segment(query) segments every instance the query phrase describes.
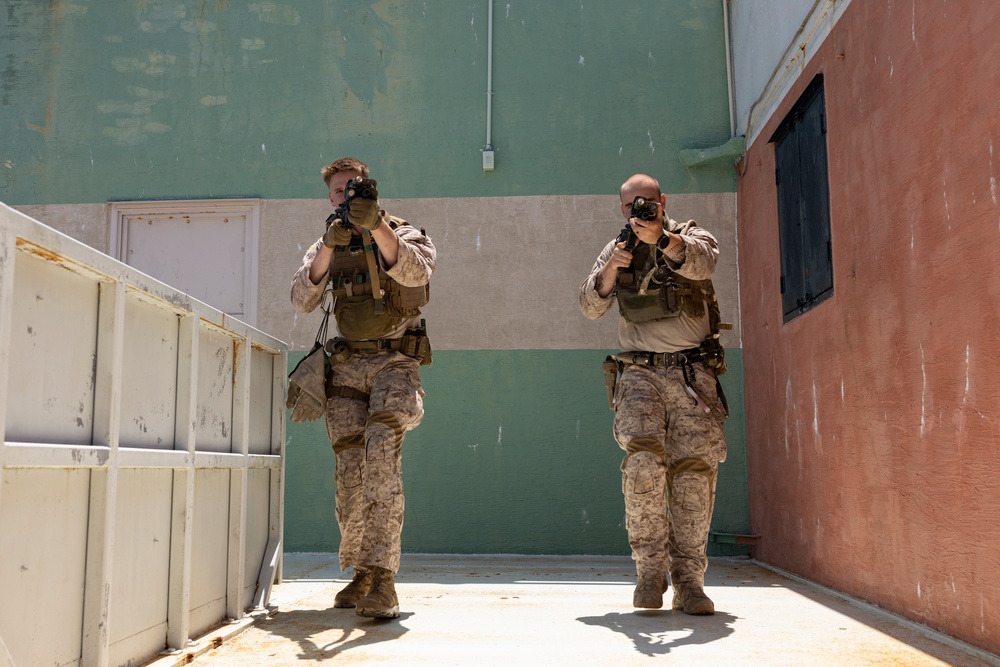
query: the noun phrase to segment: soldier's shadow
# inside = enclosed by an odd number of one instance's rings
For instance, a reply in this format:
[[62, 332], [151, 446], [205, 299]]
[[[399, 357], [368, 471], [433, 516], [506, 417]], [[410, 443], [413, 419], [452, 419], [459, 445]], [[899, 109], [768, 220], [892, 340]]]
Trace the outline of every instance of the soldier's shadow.
[[262, 630], [296, 641], [300, 647], [299, 660], [327, 661], [349, 650], [397, 639], [409, 630], [400, 623], [414, 614], [411, 612], [403, 612], [396, 619], [373, 619], [356, 616], [354, 609], [306, 609], [275, 613], [259, 626]]
[[582, 617], [575, 619], [587, 625], [605, 627], [611, 630], [625, 635], [631, 639], [637, 651], [648, 656], [667, 654], [673, 649], [681, 646], [703, 644], [718, 640], [730, 635], [734, 632], [733, 624], [738, 617], [720, 612], [710, 616], [690, 616], [678, 611], [663, 610], [627, 613], [612, 612], [602, 616]]

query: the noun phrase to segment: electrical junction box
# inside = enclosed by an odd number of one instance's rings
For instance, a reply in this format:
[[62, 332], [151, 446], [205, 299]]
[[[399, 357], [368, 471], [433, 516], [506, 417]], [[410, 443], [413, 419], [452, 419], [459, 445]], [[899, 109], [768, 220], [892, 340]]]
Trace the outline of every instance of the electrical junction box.
[[483, 163], [483, 172], [494, 171], [495, 162], [494, 151], [491, 149], [487, 149], [482, 151]]

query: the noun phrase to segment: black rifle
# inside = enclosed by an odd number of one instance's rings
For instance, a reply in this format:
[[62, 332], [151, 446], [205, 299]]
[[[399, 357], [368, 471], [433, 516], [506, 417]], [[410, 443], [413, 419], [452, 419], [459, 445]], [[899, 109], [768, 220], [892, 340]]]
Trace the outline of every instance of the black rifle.
[[[655, 200], [651, 200], [636, 196], [631, 205], [630, 214], [630, 218], [638, 218], [642, 220], [651, 221], [656, 220], [658, 211], [658, 204]], [[625, 250], [632, 252], [638, 243], [638, 238], [632, 228], [630, 223], [626, 223], [616, 240], [616, 244], [621, 242], [625, 242]]]
[[377, 184], [376, 180], [367, 178], [357, 177], [351, 179], [345, 184], [344, 201], [338, 206], [333, 215], [335, 218], [339, 218], [341, 226], [347, 229], [353, 229], [353, 225], [349, 221], [348, 216], [351, 200], [356, 198], [376, 200], [378, 197]]

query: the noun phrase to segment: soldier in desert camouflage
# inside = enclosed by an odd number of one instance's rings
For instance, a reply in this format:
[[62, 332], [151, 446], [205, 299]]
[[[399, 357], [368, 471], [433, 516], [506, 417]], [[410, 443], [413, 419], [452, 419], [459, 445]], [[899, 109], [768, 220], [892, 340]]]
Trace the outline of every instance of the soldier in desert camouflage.
[[729, 412], [717, 376], [726, 370], [721, 342], [719, 310], [711, 280], [719, 253], [717, 239], [691, 221], [682, 225], [664, 216], [666, 197], [653, 177], [636, 173], [620, 187], [621, 210], [627, 222], [619, 237], [606, 245], [579, 291], [581, 312], [591, 320], [603, 316], [616, 300], [619, 307], [619, 346], [622, 352], [604, 362], [614, 417], [614, 435], [625, 456], [621, 467], [628, 537], [638, 574], [632, 603], [638, 608], [661, 608], [669, 580], [674, 586], [672, 608], [694, 615], [714, 614], [714, 604], [704, 591], [709, 529], [713, 510], [718, 464], [726, 459], [723, 423]]
[[[354, 568], [353, 580], [335, 596], [334, 607], [355, 608], [357, 615], [392, 619], [400, 614], [393, 576], [399, 569], [404, 502], [401, 468], [401, 448], [405, 432], [416, 427], [422, 421], [423, 411], [419, 366], [430, 364], [430, 348], [419, 309], [428, 302], [430, 277], [436, 265], [436, 249], [425, 233], [380, 208], [374, 181], [369, 181], [368, 166], [353, 158], [341, 158], [321, 170], [335, 213], [328, 218], [324, 235], [309, 248], [291, 284], [291, 302], [298, 312], [309, 312], [330, 298], [339, 336], [326, 341], [325, 406], [303, 393], [288, 392], [293, 421], [305, 421], [325, 415], [327, 431], [335, 453], [336, 515], [341, 534], [339, 553], [341, 569]], [[363, 186], [365, 193], [350, 199], [350, 195]]]

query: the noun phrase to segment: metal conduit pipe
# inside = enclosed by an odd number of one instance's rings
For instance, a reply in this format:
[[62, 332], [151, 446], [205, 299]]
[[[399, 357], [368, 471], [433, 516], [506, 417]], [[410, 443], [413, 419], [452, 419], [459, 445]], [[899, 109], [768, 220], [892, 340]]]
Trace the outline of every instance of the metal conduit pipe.
[[730, 39], [730, 17], [729, 8], [731, 0], [722, 0], [724, 23], [724, 27], [727, 81], [729, 98], [730, 136], [735, 138], [736, 134], [735, 103], [734, 86], [732, 68], [732, 59]]
[[486, 141], [483, 150], [483, 171], [492, 171], [494, 168], [494, 151], [491, 143], [492, 115], [492, 99], [493, 93], [492, 89], [493, 49], [493, 0], [489, 0], [488, 19], [488, 43], [487, 66], [487, 89], [486, 94], [487, 98], [486, 117]]

